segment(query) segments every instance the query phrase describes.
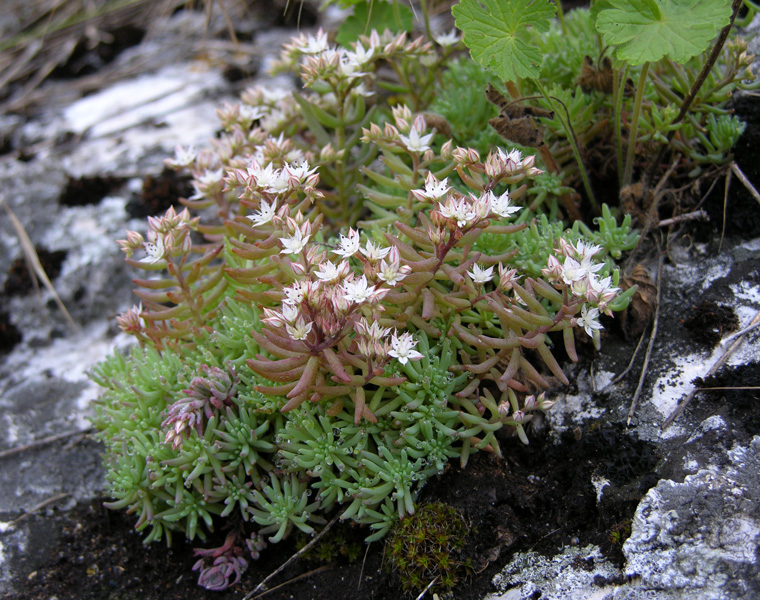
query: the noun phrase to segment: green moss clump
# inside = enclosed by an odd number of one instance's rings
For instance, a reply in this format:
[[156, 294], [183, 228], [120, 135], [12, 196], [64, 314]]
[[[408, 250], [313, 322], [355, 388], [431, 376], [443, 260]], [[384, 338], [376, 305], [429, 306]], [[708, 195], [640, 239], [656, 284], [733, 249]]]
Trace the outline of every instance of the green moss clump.
[[386, 545], [385, 554], [388, 568], [399, 575], [404, 590], [416, 594], [426, 588], [431, 582], [435, 581], [431, 587], [432, 592], [450, 591], [469, 569], [469, 561], [461, 559], [461, 553], [468, 528], [462, 515], [453, 507], [441, 502], [434, 502], [423, 506], [415, 513], [400, 520], [390, 532]]

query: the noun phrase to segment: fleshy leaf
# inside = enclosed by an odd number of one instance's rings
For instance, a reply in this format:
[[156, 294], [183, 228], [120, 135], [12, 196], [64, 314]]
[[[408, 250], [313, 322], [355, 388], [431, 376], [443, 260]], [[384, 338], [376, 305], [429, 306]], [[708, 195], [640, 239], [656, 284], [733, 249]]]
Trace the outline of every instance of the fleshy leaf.
[[731, 13], [730, 0], [605, 0], [610, 7], [600, 11], [595, 25], [602, 36], [605, 44], [615, 46], [615, 56], [634, 65], [657, 61], [666, 56], [678, 63], [684, 63], [692, 57], [704, 51], [720, 29], [728, 24]]
[[[381, 33], [386, 29], [396, 33], [403, 31], [411, 31], [413, 24], [413, 12], [406, 6], [400, 3], [395, 8], [387, 2], [378, 0], [365, 0], [354, 6], [353, 13], [340, 27], [336, 36], [336, 41], [345, 47], [358, 39], [360, 35], [368, 35], [374, 29]], [[397, 13], [400, 19], [400, 24], [397, 20]]]
[[515, 0], [508, 2], [501, 0], [463, 0], [452, 9], [456, 25], [464, 34], [464, 43], [470, 50], [472, 57], [484, 67], [493, 71], [504, 81], [514, 81], [520, 78], [534, 78], [539, 75], [543, 58], [537, 46], [531, 42], [531, 29], [541, 32], [546, 32], [555, 13], [555, 6], [548, 0]]

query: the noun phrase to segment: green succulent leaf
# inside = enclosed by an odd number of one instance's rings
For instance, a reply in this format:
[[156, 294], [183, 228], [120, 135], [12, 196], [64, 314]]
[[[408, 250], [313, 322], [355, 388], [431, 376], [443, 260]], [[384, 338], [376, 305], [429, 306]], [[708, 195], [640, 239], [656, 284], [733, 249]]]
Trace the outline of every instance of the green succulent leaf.
[[536, 78], [539, 74], [543, 58], [537, 46], [532, 43], [532, 31], [545, 32], [549, 30], [550, 20], [555, 16], [555, 5], [548, 0], [516, 0], [509, 2], [497, 0], [463, 0], [451, 9], [457, 26], [464, 34], [464, 43], [470, 50], [472, 57], [484, 67], [490, 69], [506, 81], [514, 81], [520, 78]]
[[678, 63], [684, 63], [690, 58], [704, 51], [720, 29], [728, 24], [731, 12], [730, 0], [606, 0], [607, 8], [601, 9], [595, 23], [606, 45], [616, 46], [615, 56], [634, 65], [638, 65], [659, 60], [666, 56]]
[[360, 35], [369, 34], [373, 28], [382, 33], [386, 28], [393, 32], [411, 31], [413, 24], [413, 12], [406, 6], [399, 3], [395, 7], [387, 2], [376, 0], [358, 3], [354, 6], [353, 13], [340, 27], [336, 36], [336, 41], [342, 45], [347, 46], [358, 39]]

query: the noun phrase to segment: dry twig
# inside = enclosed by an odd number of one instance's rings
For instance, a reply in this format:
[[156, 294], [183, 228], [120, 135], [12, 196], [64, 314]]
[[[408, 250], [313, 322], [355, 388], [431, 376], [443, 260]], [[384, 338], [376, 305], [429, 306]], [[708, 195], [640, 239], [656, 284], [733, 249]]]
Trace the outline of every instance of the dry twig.
[[9, 523], [10, 526], [14, 526], [25, 519], [47, 506], [70, 496], [70, 493], [60, 493], [37, 504]]
[[657, 294], [655, 312], [652, 328], [649, 341], [637, 387], [632, 400], [627, 419], [627, 426], [629, 426], [636, 409], [646, 376], [649, 362], [656, 337], [658, 327], [660, 304], [662, 281], [662, 274], [664, 259], [664, 255], [660, 254], [658, 266], [657, 283]]
[[32, 449], [40, 447], [60, 440], [79, 435], [85, 436], [91, 432], [92, 428], [87, 429], [67, 432], [53, 435], [25, 444], [4, 450], [0, 452], [0, 460], [26, 451]]

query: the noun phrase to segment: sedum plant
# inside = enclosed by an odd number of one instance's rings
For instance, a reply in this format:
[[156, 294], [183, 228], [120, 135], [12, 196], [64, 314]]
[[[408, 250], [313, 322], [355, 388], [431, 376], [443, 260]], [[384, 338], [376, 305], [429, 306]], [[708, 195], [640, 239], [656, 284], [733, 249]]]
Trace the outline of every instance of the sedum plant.
[[129, 232], [120, 243], [129, 263], [146, 274], [134, 281], [140, 303], [117, 318], [121, 329], [138, 340], [129, 353], [109, 356], [92, 375], [104, 389], [95, 419], [105, 450], [111, 508], [132, 512], [146, 543], [171, 538], [176, 533], [203, 540], [216, 528], [229, 531], [223, 547], [198, 550], [199, 584], [215, 590], [237, 583], [251, 558], [296, 530], [311, 534], [333, 513], [367, 527], [367, 540], [380, 540], [398, 519], [413, 513], [420, 488], [455, 458], [464, 465], [476, 450], [502, 454], [498, 431], [513, 432], [524, 444], [533, 414], [552, 406], [545, 393], [569, 381], [555, 355], [558, 347], [574, 362], [578, 335], [601, 345], [601, 317], [625, 308], [634, 289], [621, 292], [614, 260], [637, 242], [626, 218], [620, 225], [606, 206], [596, 231], [578, 223], [569, 229], [549, 218], [521, 219], [521, 207], [542, 195], [541, 204], [551, 205], [563, 188], [545, 181], [533, 155], [498, 145], [485, 152], [453, 142], [441, 119], [425, 114], [438, 71], [447, 69], [459, 42], [455, 35], [427, 41], [375, 30], [344, 47], [330, 43], [325, 33], [298, 36], [285, 48], [277, 69], [299, 75], [305, 87], [292, 91], [248, 89], [239, 104], [219, 109], [224, 132], [201, 151], [179, 147], [169, 166], [192, 172], [194, 191], [183, 210], [148, 219], [147, 234]]

